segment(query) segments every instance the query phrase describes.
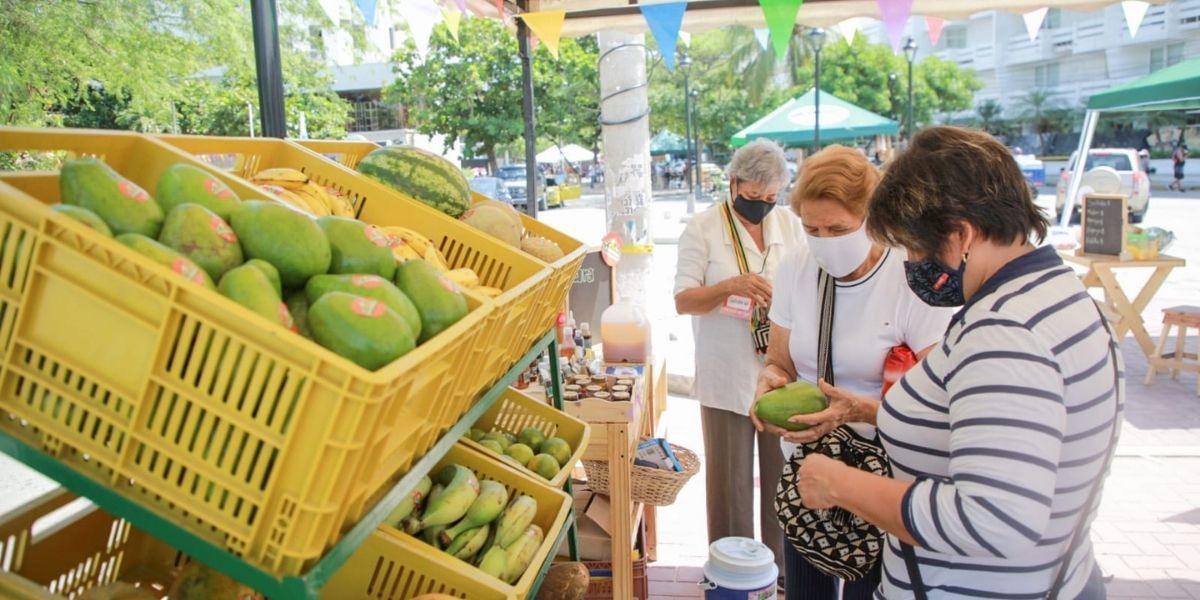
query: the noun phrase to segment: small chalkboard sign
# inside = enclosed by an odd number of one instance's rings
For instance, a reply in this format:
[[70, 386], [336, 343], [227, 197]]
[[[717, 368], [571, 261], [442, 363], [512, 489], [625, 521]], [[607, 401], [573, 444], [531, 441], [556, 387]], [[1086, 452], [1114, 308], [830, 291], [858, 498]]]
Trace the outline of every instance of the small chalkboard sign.
[[593, 249], [587, 253], [573, 281], [569, 294], [569, 307], [574, 315], [577, 324], [588, 322], [594, 335], [598, 334], [602, 314], [616, 299], [615, 268], [604, 262], [598, 249]]
[[1081, 250], [1082, 254], [1121, 256], [1125, 255], [1125, 246], [1127, 222], [1127, 197], [1123, 195], [1103, 194], [1086, 194], [1082, 201], [1082, 243]]

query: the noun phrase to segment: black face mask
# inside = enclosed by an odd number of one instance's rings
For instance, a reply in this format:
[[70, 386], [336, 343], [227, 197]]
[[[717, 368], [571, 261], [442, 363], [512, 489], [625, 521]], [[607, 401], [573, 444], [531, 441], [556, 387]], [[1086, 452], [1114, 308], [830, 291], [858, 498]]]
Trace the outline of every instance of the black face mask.
[[770, 211], [775, 207], [775, 202], [749, 200], [739, 194], [734, 198], [733, 205], [733, 209], [740, 215], [751, 223], [756, 225], [762, 222]]
[[937, 307], [953, 307], [965, 305], [963, 290], [963, 275], [966, 265], [965, 256], [958, 269], [949, 269], [933, 258], [926, 258], [920, 261], [904, 261], [907, 285], [926, 304]]

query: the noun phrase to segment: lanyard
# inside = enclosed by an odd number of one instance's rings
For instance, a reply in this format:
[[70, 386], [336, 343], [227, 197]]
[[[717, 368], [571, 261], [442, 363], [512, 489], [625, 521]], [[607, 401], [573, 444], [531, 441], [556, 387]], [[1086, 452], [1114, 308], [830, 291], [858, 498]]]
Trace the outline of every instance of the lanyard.
[[[739, 268], [739, 272], [743, 274], [751, 272], [742, 240], [737, 228], [728, 202], [724, 202], [722, 207], [725, 224], [734, 243], [734, 252]], [[754, 332], [766, 326], [767, 320], [765, 307], [756, 306], [750, 320], [750, 330]], [[766, 263], [770, 253], [770, 245], [764, 255], [761, 272], [765, 271]], [[765, 346], [760, 353], [765, 352]]]

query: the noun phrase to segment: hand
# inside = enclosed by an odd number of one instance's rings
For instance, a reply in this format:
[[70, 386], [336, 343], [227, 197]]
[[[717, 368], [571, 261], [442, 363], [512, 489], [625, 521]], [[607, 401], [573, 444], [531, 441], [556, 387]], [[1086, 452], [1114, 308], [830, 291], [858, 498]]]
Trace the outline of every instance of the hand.
[[756, 304], [763, 307], [770, 306], [772, 295], [772, 288], [770, 282], [759, 274], [751, 273], [744, 273], [726, 280], [723, 283], [728, 294], [743, 296], [749, 298]]
[[799, 472], [798, 488], [803, 505], [812, 509], [823, 509], [837, 506], [833, 488], [843, 469], [849, 468], [844, 464], [825, 455], [813, 453], [806, 456], [802, 461]]
[[757, 404], [757, 399], [772, 390], [782, 387], [792, 380], [778, 366], [770, 365], [761, 370], [758, 379], [757, 386], [754, 396], [756, 400], [752, 405], [749, 415], [756, 429], [761, 432], [766, 431], [775, 435], [781, 435], [787, 431], [764, 422], [757, 417], [755, 409]]
[[788, 420], [793, 423], [809, 425], [808, 429], [796, 432], [789, 432], [785, 439], [790, 442], [802, 444], [817, 441], [834, 428], [853, 420], [853, 415], [858, 402], [858, 397], [851, 393], [830, 385], [821, 378], [818, 382], [818, 387], [827, 397], [829, 404], [825, 410], [809, 414], [799, 414], [793, 416]]

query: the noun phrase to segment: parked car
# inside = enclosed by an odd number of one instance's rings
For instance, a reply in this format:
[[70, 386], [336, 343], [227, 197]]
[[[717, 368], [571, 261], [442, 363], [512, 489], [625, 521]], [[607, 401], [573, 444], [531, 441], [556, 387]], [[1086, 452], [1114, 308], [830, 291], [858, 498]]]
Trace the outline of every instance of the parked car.
[[[1127, 196], [1131, 223], [1141, 223], [1148, 209], [1150, 197], [1150, 183], [1148, 175], [1143, 169], [1136, 150], [1128, 148], [1098, 148], [1090, 150], [1084, 167], [1085, 173], [1099, 167], [1108, 167], [1116, 171], [1121, 181], [1120, 193]], [[1061, 215], [1064, 206], [1072, 172], [1076, 163], [1077, 153], [1073, 153], [1067, 167], [1061, 172], [1057, 187], [1056, 210]]]
[[497, 177], [485, 176], [480, 176], [472, 179], [469, 183], [472, 190], [488, 197], [512, 205], [512, 198], [503, 180]]
[[1036, 200], [1039, 193], [1039, 188], [1045, 184], [1045, 168], [1043, 162], [1034, 155], [1026, 154], [1018, 154], [1014, 152], [1014, 158], [1020, 168], [1029, 188], [1031, 197]]
[[[524, 164], [513, 164], [498, 168], [497, 176], [504, 181], [513, 205], [519, 209], [524, 209], [527, 201], [526, 168]], [[535, 185], [534, 196], [537, 200], [539, 210], [544, 210], [548, 208], [546, 203], [544, 181], [545, 183], [545, 173], [541, 167], [537, 167], [535, 178]]]

